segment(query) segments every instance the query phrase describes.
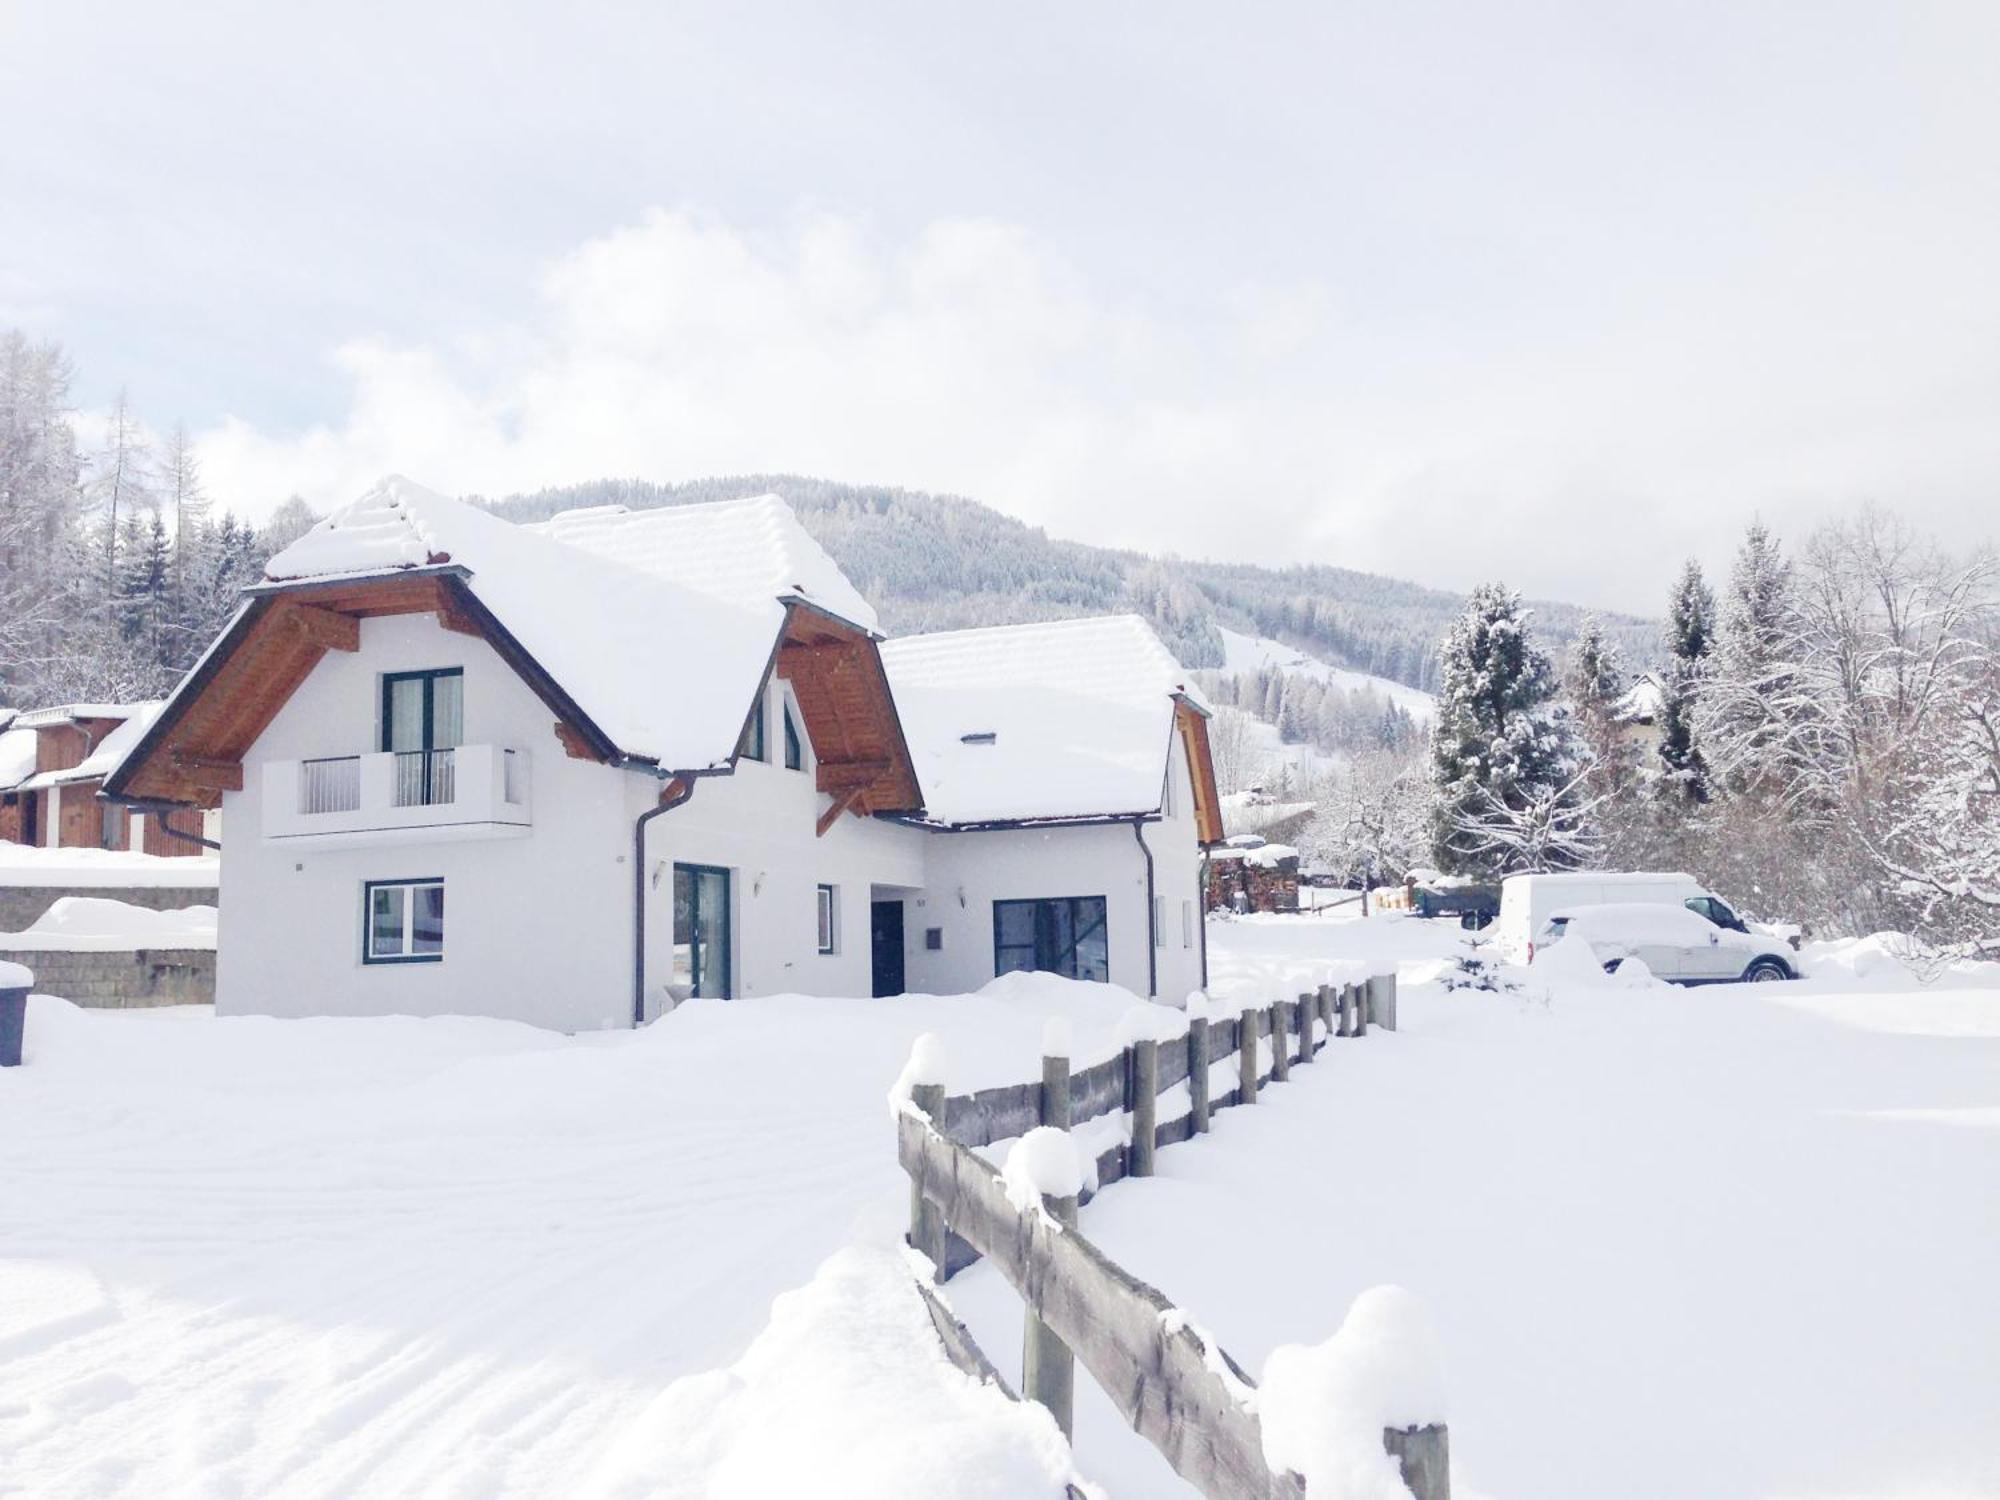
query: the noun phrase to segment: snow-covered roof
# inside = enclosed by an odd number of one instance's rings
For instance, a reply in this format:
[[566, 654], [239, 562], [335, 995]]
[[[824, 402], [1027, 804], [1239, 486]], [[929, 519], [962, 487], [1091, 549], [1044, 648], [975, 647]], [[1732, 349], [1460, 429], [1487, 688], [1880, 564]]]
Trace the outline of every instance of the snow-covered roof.
[[617, 504], [562, 512], [549, 521], [522, 528], [622, 562], [699, 592], [746, 605], [795, 596], [872, 633], [878, 630], [877, 614], [779, 495], [768, 494], [730, 501], [634, 511]]
[[651, 567], [558, 540], [543, 528], [522, 527], [393, 475], [353, 503], [337, 511], [270, 560], [266, 577], [279, 582], [352, 577], [446, 565], [465, 570], [467, 587], [622, 752], [683, 771], [719, 766], [729, 760], [785, 619], [778, 598], [725, 597], [698, 591]]
[[[105, 777], [114, 770], [150, 727], [164, 706], [162, 700], [118, 706], [118, 716], [124, 720], [113, 730], [75, 767], [34, 774], [18, 784], [20, 790], [26, 790]], [[0, 786], [8, 785], [4, 775], [4, 756], [0, 756]], [[81, 714], [76, 717], [114, 717], [110, 715]], [[28, 733], [32, 738], [32, 731], [14, 730], [7, 734]], [[31, 747], [28, 764], [32, 769], [33, 755]]]
[[953, 824], [1154, 812], [1160, 806], [1177, 695], [1201, 705], [1183, 670], [1142, 618], [1120, 616], [947, 632], [889, 640], [880, 648], [931, 821]]
[[33, 729], [11, 728], [0, 733], [0, 790], [12, 790], [34, 773], [37, 754], [38, 735]]
[[1617, 701], [1612, 710], [1614, 721], [1625, 723], [1650, 723], [1656, 721], [1664, 711], [1665, 704], [1664, 689], [1659, 680], [1650, 674], [1642, 674]]
[[74, 703], [21, 712], [14, 720], [14, 727], [31, 729], [48, 727], [90, 719], [125, 719], [149, 705], [142, 703]]

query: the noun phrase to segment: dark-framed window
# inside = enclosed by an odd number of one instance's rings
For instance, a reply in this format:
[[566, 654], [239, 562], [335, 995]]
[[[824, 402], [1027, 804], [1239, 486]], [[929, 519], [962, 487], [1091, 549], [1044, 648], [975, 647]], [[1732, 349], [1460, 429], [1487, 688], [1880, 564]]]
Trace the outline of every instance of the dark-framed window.
[[763, 762], [768, 760], [766, 721], [766, 699], [761, 689], [745, 727], [739, 747], [739, 755], [743, 758]]
[[784, 765], [789, 770], [802, 770], [804, 761], [802, 737], [795, 722], [791, 706], [788, 702], [783, 705], [782, 718]]
[[818, 953], [825, 955], [835, 954], [838, 950], [838, 895], [836, 887], [830, 884], [818, 884], [817, 889], [817, 919]]
[[674, 924], [671, 985], [677, 998], [730, 998], [732, 993], [730, 871], [717, 867], [676, 863], [673, 868], [674, 888]]
[[440, 962], [444, 955], [444, 882], [439, 876], [365, 882], [362, 918], [362, 954], [365, 965]]
[[1103, 896], [994, 901], [995, 975], [1024, 970], [1050, 972], [1078, 979], [1108, 982], [1107, 902]]
[[398, 806], [427, 805], [452, 802], [455, 794], [455, 750], [463, 740], [463, 668], [447, 668], [382, 674], [380, 749], [395, 754], [395, 801]]

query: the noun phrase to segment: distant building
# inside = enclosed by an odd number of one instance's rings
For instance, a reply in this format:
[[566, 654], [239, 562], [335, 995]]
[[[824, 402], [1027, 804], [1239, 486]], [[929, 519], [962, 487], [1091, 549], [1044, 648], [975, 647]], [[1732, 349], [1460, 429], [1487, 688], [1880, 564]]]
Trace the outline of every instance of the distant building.
[[157, 701], [121, 704], [71, 704], [12, 714], [0, 727], [0, 839], [34, 847], [131, 851], [168, 856], [199, 856], [208, 852], [198, 840], [203, 820], [198, 813], [184, 812], [170, 824], [157, 812], [134, 812], [98, 797], [106, 777], [145, 732], [161, 708]]
[[1299, 837], [1317, 809], [1317, 803], [1307, 800], [1281, 798], [1260, 785], [1223, 795], [1220, 799], [1224, 830], [1227, 835], [1257, 835], [1271, 842], [1289, 842]]
[[1654, 674], [1642, 672], [1613, 708], [1612, 717], [1627, 741], [1640, 749], [1648, 757], [1656, 755], [1662, 736], [1662, 722], [1665, 706], [1665, 686]]
[[1237, 834], [1210, 852], [1207, 864], [1206, 902], [1209, 910], [1230, 910], [1238, 912], [1295, 912], [1299, 909], [1300, 861], [1298, 850], [1288, 845], [1269, 842], [1257, 834]]

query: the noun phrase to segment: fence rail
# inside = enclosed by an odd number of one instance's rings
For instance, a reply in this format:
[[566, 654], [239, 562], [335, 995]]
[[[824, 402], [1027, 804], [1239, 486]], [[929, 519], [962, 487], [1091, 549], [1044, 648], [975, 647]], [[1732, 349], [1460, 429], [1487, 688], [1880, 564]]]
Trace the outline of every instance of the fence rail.
[[[1157, 1149], [1208, 1130], [1213, 1110], [1253, 1104], [1264, 1083], [1285, 1080], [1333, 1040], [1396, 1024], [1395, 978], [1383, 974], [1358, 985], [1327, 986], [1220, 1020], [1192, 1019], [1186, 1037], [1135, 1041], [1113, 1058], [1072, 1074], [1067, 1057], [1045, 1057], [1042, 1080], [949, 1097], [938, 1083], [918, 1082], [898, 1120], [898, 1155], [912, 1186], [910, 1241], [928, 1259], [939, 1282], [979, 1257], [988, 1258], [1026, 1302], [1022, 1394], [1047, 1406], [1067, 1434], [1071, 1429], [1074, 1362], [1081, 1362], [1129, 1423], [1210, 1500], [1303, 1496], [1305, 1483], [1295, 1474], [1274, 1474], [1265, 1463], [1250, 1377], [1159, 1292], [1120, 1267], [1075, 1229], [1077, 1198], [1050, 1198], [1023, 1207], [1011, 1200], [1000, 1171], [973, 1150], [1047, 1125], [1066, 1130], [1123, 1109], [1132, 1117], [1131, 1139], [1097, 1156], [1098, 1185], [1153, 1172]], [[1385, 1431], [1382, 1441], [1417, 1500], [1449, 1500], [1446, 1428], [1433, 1424]], [[1164, 1123], [1157, 1119], [1160, 1093], [1183, 1082], [1189, 1085], [1189, 1110]], [[956, 1323], [947, 1349], [962, 1366], [991, 1367]], [[1235, 1055], [1237, 1086], [1211, 1098], [1209, 1069]]]

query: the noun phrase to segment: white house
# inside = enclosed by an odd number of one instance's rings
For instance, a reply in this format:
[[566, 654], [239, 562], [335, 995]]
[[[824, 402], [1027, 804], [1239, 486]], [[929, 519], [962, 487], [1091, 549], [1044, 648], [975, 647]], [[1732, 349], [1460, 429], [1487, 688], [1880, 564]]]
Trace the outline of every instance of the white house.
[[1178, 1002], [1205, 979], [1198, 861], [1221, 833], [1202, 702], [1142, 620], [1116, 617], [882, 640], [873, 611], [778, 497], [639, 512], [607, 507], [523, 527], [393, 478], [274, 557], [260, 586], [107, 781], [107, 797], [224, 810], [217, 1007], [228, 1014], [495, 1014], [571, 1031], [643, 1023], [691, 995], [962, 993], [1011, 968], [1046, 968]]

